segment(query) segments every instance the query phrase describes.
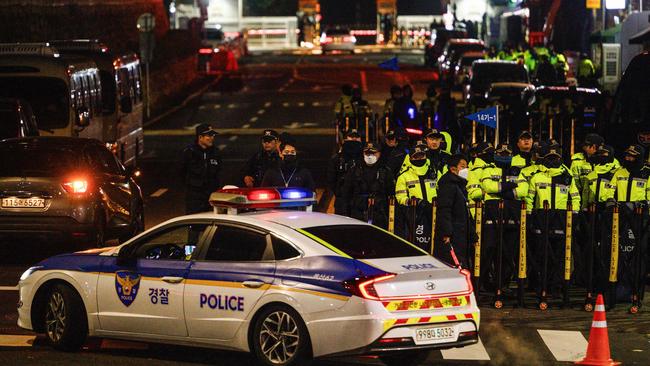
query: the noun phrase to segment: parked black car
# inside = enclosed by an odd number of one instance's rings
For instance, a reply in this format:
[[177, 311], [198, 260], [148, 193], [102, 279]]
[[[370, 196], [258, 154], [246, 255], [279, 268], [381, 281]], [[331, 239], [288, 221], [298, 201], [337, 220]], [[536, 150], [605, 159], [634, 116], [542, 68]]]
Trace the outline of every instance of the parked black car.
[[135, 168], [126, 169], [112, 153], [100, 141], [92, 139], [61, 137], [31, 137], [0, 140], [0, 237], [39, 236], [49, 240], [67, 239], [76, 245], [102, 246], [109, 239], [126, 240], [144, 229], [143, 199], [140, 187], [134, 180]]
[[38, 136], [39, 133], [35, 117], [29, 104], [29, 103], [24, 100], [12, 98], [0, 98], [0, 139], [34, 136]]

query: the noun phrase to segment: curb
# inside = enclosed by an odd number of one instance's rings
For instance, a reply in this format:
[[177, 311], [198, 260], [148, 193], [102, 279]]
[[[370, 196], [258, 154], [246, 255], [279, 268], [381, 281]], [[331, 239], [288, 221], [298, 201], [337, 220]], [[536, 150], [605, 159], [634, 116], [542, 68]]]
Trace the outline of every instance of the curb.
[[197, 91], [189, 95], [183, 102], [178, 105], [171, 108], [159, 115], [143, 123], [143, 127], [149, 127], [154, 124], [174, 113], [187, 106], [191, 101], [205, 93], [208, 89], [218, 83], [223, 76], [223, 74], [219, 74], [215, 79], [204, 86]]

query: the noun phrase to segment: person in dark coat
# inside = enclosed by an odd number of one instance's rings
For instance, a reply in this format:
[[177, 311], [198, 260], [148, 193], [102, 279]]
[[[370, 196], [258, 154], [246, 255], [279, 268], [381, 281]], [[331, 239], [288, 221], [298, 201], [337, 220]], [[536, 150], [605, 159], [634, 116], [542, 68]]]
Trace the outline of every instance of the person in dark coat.
[[280, 160], [278, 151], [279, 137], [280, 137], [276, 131], [271, 129], [265, 129], [261, 139], [261, 149], [256, 152], [248, 161], [242, 170], [242, 179], [246, 187], [259, 187], [262, 181], [264, 174], [269, 167], [275, 164]]
[[434, 256], [450, 264], [454, 264], [451, 254], [450, 245], [452, 246], [460, 264], [464, 268], [469, 268], [470, 246], [478, 240], [468, 206], [468, 200], [466, 187], [467, 183], [467, 159], [462, 155], [453, 155], [448, 161], [448, 171], [438, 180], [437, 213], [435, 239]]
[[361, 137], [357, 129], [352, 129], [346, 132], [345, 139], [340, 149], [329, 161], [327, 171], [327, 182], [329, 190], [335, 198], [334, 204], [335, 214], [346, 215], [344, 208], [344, 204], [341, 198], [343, 194], [342, 190], [347, 172], [357, 165], [361, 163], [363, 159], [363, 145], [361, 141]]
[[196, 127], [196, 138], [195, 142], [184, 149], [182, 154], [181, 175], [184, 179], [186, 212], [188, 214], [210, 211], [209, 197], [211, 193], [220, 188], [220, 173], [222, 162], [218, 151], [214, 145], [214, 138], [218, 133], [209, 124], [201, 124]]
[[311, 172], [306, 168], [302, 166], [298, 158], [294, 141], [284, 141], [280, 146], [280, 155], [281, 161], [273, 167], [269, 168], [264, 175], [261, 186], [266, 187], [294, 187], [307, 188], [314, 192], [315, 184]]

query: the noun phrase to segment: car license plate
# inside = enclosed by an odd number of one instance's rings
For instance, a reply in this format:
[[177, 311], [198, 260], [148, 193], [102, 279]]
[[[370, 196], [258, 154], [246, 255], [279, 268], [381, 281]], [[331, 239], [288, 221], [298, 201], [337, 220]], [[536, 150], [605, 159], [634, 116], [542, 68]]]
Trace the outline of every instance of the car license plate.
[[456, 328], [452, 326], [442, 327], [420, 328], [415, 330], [415, 343], [419, 345], [420, 344], [439, 343], [457, 340], [457, 335]]
[[33, 198], [3, 198], [1, 204], [2, 208], [45, 208], [45, 199], [41, 198], [37, 198], [31, 197]]

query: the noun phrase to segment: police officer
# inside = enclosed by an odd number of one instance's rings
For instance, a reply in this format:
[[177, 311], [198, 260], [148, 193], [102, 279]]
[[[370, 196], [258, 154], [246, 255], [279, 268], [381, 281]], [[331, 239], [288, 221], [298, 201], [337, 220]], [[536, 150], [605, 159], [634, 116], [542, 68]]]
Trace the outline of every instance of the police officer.
[[469, 168], [467, 180], [467, 188], [470, 211], [474, 217], [476, 202], [483, 201], [484, 195], [484, 191], [482, 190], [481, 181], [484, 169], [490, 167], [494, 167], [493, 160], [494, 162], [494, 148], [490, 142], [480, 142], [473, 150], [476, 154]]
[[395, 181], [400, 172], [400, 168], [405, 159], [408, 154], [408, 139], [405, 133], [400, 129], [395, 130], [389, 130], [386, 135], [384, 140], [384, 144], [381, 150], [382, 152], [381, 156], [382, 164], [386, 166], [390, 171], [392, 175], [391, 177], [393, 181]]
[[578, 66], [578, 74], [577, 72], [578, 85], [582, 87], [593, 87], [595, 83], [595, 68], [592, 62], [587, 53], [582, 53], [580, 59]]
[[270, 168], [265, 173], [262, 182], [262, 186], [269, 187], [294, 187], [307, 188], [314, 192], [315, 184], [311, 172], [305, 167], [301, 163], [298, 157], [296, 147], [294, 141], [285, 141], [280, 146], [280, 155], [281, 161]]
[[426, 145], [419, 143], [411, 150], [409, 157], [410, 163], [407, 170], [400, 174], [396, 181], [395, 195], [397, 202], [402, 206], [408, 206], [411, 198], [415, 198], [417, 202], [416, 219], [416, 223], [410, 222], [409, 229], [415, 226], [415, 232], [410, 233], [415, 242], [415, 244], [426, 250], [430, 249], [432, 201], [437, 195], [437, 191], [436, 187], [439, 176], [437, 171], [430, 168], [430, 163], [426, 156]]
[[[574, 154], [571, 159], [570, 171], [576, 181], [576, 186], [581, 193], [585, 192], [584, 188], [587, 184], [587, 176], [593, 169], [592, 163], [590, 159], [596, 152], [600, 146], [604, 143], [604, 139], [600, 135], [593, 133], [586, 135], [582, 146], [582, 151]], [[583, 203], [583, 209], [586, 209], [586, 205], [587, 199], [583, 195], [582, 199]]]
[[427, 157], [431, 164], [432, 169], [435, 169], [442, 174], [446, 171], [448, 160], [451, 156], [450, 152], [442, 148], [443, 142], [447, 148], [447, 144], [442, 133], [435, 129], [426, 129], [424, 135], [424, 140], [427, 146]]
[[329, 161], [327, 173], [328, 186], [335, 197], [335, 201], [334, 206], [336, 214], [346, 215], [345, 204], [342, 198], [343, 194], [342, 190], [347, 172], [362, 161], [362, 151], [363, 147], [359, 133], [356, 129], [352, 129], [346, 133], [345, 139], [340, 149]]
[[371, 223], [382, 228], [387, 228], [388, 195], [392, 193], [392, 173], [384, 166], [381, 163], [380, 157], [382, 153], [378, 146], [371, 142], [368, 142], [363, 149], [363, 163], [358, 164], [348, 171], [344, 180], [342, 201], [345, 205], [344, 210], [348, 216]]
[[392, 85], [390, 89], [390, 97], [385, 101], [383, 109], [383, 114], [384, 118], [388, 116], [390, 121], [394, 121], [394, 115], [395, 107], [394, 109], [395, 102], [401, 98], [403, 94], [402, 93], [402, 88], [398, 85]]
[[351, 122], [354, 117], [354, 108], [352, 102], [352, 94], [353, 88], [350, 84], [346, 84], [341, 87], [341, 95], [335, 104], [334, 109], [335, 116], [337, 119], [340, 127], [342, 131], [345, 131], [345, 122], [346, 116]]
[[243, 180], [246, 187], [260, 186], [263, 176], [267, 169], [277, 163], [280, 159], [278, 151], [279, 147], [279, 134], [274, 130], [268, 129], [263, 132], [261, 140], [261, 149], [250, 158], [242, 170]]
[[[586, 177], [585, 191], [582, 195], [586, 201], [584, 205], [596, 204], [599, 206], [605, 204], [611, 195], [607, 192], [615, 187], [614, 182], [612, 178], [618, 167], [614, 160], [614, 148], [608, 145], [600, 145], [594, 156], [590, 159], [593, 164], [593, 169]], [[601, 209], [604, 207], [597, 207]]]
[[185, 184], [185, 201], [187, 214], [202, 212], [210, 210], [209, 195], [220, 187], [220, 183], [221, 158], [214, 144], [214, 139], [217, 133], [210, 124], [200, 124], [195, 128], [196, 135], [196, 139], [194, 143], [188, 146], [183, 150], [182, 157], [181, 173]]
[[[574, 179], [562, 162], [561, 151], [556, 144], [547, 143], [540, 145], [539, 154], [540, 162], [545, 168], [533, 175], [529, 183], [529, 191], [526, 197], [527, 211], [532, 214], [531, 218], [534, 241], [531, 246], [531, 254], [528, 259], [536, 278], [539, 280], [535, 287], [540, 296], [542, 289], [552, 292], [560, 290], [563, 282], [563, 277], [566, 219], [567, 203], [571, 203], [572, 210], [576, 211], [580, 204], [580, 195], [575, 184]], [[544, 260], [545, 246], [547, 250], [547, 267], [543, 266]], [[546, 202], [548, 210], [544, 210]], [[545, 282], [547, 287], [542, 286]]]
[[359, 87], [354, 87], [352, 92], [352, 96], [351, 101], [353, 106], [355, 122], [354, 128], [358, 128], [365, 132], [365, 119], [368, 118], [370, 123], [372, 116], [372, 109], [367, 101], [363, 99], [362, 92]]
[[[511, 166], [512, 158], [512, 152], [507, 144], [502, 144], [495, 152], [493, 165], [486, 166], [482, 171], [481, 182], [481, 188], [484, 193], [484, 212], [483, 241], [484, 245], [481, 262], [483, 271], [482, 278], [491, 279], [490, 283], [497, 289], [503, 290], [507, 286], [515, 268], [515, 255], [519, 241], [519, 220], [521, 203], [517, 199], [518, 174], [519, 169]], [[501, 239], [501, 252], [502, 260], [500, 288], [496, 287], [496, 280], [499, 257], [497, 249]], [[499, 209], [500, 204], [503, 208]]]
[[517, 150], [517, 154], [513, 156], [511, 166], [519, 168], [520, 170], [530, 165], [531, 165], [533, 144], [534, 143], [532, 134], [528, 131], [524, 130], [519, 133], [516, 145]]
[[613, 189], [606, 191], [606, 200], [614, 200], [618, 202], [619, 212], [619, 241], [618, 278], [616, 296], [617, 301], [629, 301], [632, 297], [634, 290], [633, 286], [639, 286], [636, 290], [642, 299], [644, 286], [643, 281], [646, 277], [647, 268], [645, 268], [648, 240], [646, 223], [648, 222], [648, 204], [650, 200], [650, 185], [648, 181], [648, 172], [643, 170], [645, 150], [641, 145], [631, 145], [625, 150], [624, 158], [621, 162], [622, 167], [616, 171], [612, 177]]
[[436, 119], [436, 114], [438, 110], [439, 100], [437, 92], [434, 84], [430, 84], [426, 92], [426, 98], [421, 102], [420, 109], [420, 114], [423, 119], [423, 123], [425, 126], [429, 126], [428, 121], [429, 117], [431, 120], [431, 125], [433, 125]]

